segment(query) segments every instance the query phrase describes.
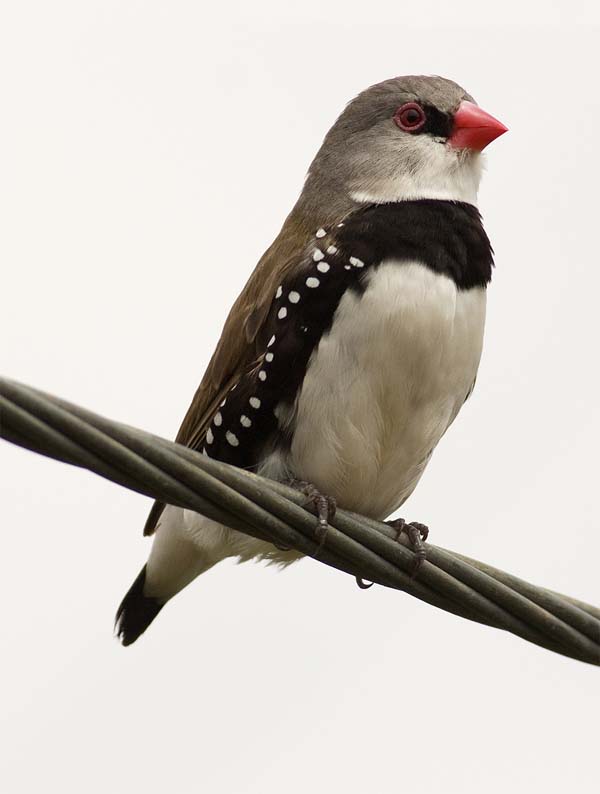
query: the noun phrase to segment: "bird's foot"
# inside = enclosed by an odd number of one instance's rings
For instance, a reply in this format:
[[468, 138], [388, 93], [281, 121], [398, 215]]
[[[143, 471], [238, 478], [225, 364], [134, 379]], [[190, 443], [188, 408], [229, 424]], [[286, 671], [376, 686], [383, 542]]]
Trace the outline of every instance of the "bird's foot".
[[429, 534], [429, 530], [426, 525], [416, 522], [407, 523], [404, 519], [401, 518], [385, 522], [396, 531], [396, 540], [399, 540], [401, 534], [406, 533], [415, 556], [413, 568], [411, 575], [412, 579], [416, 576], [422, 564], [426, 558], [426, 548], [424, 544]]
[[317, 525], [315, 531], [316, 538], [319, 543], [319, 549], [321, 548], [326, 537], [329, 526], [329, 521], [334, 518], [337, 506], [336, 500], [332, 497], [322, 494], [315, 485], [309, 482], [295, 479], [290, 479], [286, 484], [299, 491], [308, 497], [309, 501], [313, 506], [317, 516]]

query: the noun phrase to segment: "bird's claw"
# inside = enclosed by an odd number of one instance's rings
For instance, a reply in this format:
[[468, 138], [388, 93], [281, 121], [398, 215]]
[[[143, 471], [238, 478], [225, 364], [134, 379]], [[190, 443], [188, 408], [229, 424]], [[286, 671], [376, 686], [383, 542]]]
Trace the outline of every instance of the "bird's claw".
[[307, 496], [314, 508], [317, 516], [317, 525], [315, 529], [315, 536], [319, 543], [319, 550], [322, 546], [325, 540], [329, 527], [329, 523], [335, 516], [337, 505], [335, 498], [323, 494], [310, 482], [292, 479], [287, 483], [292, 487]]
[[396, 531], [396, 540], [399, 540], [401, 534], [405, 533], [409, 540], [410, 544], [415, 556], [411, 578], [415, 578], [422, 564], [426, 560], [427, 552], [424, 542], [428, 539], [429, 531], [427, 526], [418, 522], [413, 522], [407, 523], [403, 518], [385, 522]]

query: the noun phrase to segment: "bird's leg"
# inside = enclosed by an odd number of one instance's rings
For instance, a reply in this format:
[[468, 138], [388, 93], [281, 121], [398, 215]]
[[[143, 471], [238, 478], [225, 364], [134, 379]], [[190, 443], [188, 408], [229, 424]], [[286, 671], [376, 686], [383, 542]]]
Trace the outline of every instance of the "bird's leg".
[[290, 479], [285, 483], [307, 496], [314, 507], [317, 517], [317, 526], [315, 532], [316, 537], [319, 542], [319, 550], [322, 546], [326, 537], [329, 525], [328, 522], [334, 518], [337, 506], [336, 501], [333, 497], [326, 496], [319, 491], [314, 484], [309, 482], [295, 479]]
[[396, 531], [396, 540], [399, 540], [401, 534], [406, 533], [415, 556], [413, 570], [411, 575], [413, 579], [417, 574], [427, 554], [424, 543], [427, 539], [429, 533], [429, 529], [426, 525], [416, 522], [407, 523], [403, 518], [384, 522]]

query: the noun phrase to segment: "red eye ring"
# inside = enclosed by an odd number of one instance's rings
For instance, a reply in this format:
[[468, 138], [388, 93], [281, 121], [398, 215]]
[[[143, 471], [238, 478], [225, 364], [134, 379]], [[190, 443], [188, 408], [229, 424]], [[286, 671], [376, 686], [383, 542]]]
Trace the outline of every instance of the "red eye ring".
[[422, 129], [426, 122], [426, 115], [422, 107], [417, 102], [408, 102], [399, 107], [394, 114], [393, 119], [397, 126], [404, 131], [412, 133], [417, 132]]

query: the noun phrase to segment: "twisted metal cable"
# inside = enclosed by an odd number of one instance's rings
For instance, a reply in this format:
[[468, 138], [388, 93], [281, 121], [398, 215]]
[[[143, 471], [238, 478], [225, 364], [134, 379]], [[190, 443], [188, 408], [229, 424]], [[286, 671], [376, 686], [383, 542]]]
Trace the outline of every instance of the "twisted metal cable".
[[432, 605], [465, 618], [509, 632], [557, 653], [600, 666], [600, 610], [577, 600], [534, 585], [488, 565], [428, 543], [427, 556], [415, 579], [411, 577], [415, 555], [403, 542], [396, 541], [394, 530], [385, 524], [339, 509], [323, 541], [316, 537], [317, 523], [307, 508], [305, 496], [284, 485], [209, 458], [180, 445], [129, 426], [117, 423], [20, 383], [0, 378], [0, 437], [41, 454], [89, 470], [124, 487], [165, 502], [199, 512], [212, 519], [257, 538], [296, 549], [350, 575], [405, 592]]

